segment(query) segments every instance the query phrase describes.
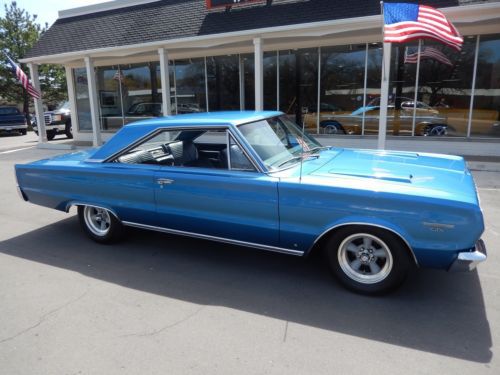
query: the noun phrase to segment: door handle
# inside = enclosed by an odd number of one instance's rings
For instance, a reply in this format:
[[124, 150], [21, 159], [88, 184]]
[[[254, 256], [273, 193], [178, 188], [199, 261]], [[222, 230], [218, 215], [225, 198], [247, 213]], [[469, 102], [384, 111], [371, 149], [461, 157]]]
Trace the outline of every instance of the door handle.
[[158, 181], [157, 182], [162, 188], [165, 185], [169, 185], [173, 183], [174, 181], [175, 180], [164, 178], [160, 178], [156, 180]]

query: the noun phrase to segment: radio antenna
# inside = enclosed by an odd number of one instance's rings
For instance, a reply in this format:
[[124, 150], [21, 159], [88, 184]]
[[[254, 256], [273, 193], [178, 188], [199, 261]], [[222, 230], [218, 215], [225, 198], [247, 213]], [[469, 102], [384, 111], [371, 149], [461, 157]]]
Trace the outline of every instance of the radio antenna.
[[304, 158], [305, 148], [304, 134], [305, 128], [305, 120], [303, 116], [302, 118], [302, 127], [301, 142], [299, 142], [301, 146], [302, 149], [300, 161], [300, 168], [299, 181], [301, 184], [302, 176], [303, 162]]

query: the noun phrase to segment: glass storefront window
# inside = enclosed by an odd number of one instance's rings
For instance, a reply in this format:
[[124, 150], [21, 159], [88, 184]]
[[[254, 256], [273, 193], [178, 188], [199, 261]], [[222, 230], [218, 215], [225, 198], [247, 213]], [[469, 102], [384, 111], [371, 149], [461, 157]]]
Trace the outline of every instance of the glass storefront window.
[[311, 118], [311, 114], [316, 112], [317, 105], [318, 89], [317, 85], [318, 81], [318, 48], [304, 49], [289, 51], [280, 51], [279, 55], [279, 59], [280, 105], [280, 110], [287, 114], [290, 118], [294, 120], [301, 126]]
[[186, 113], [203, 112], [207, 112], [206, 103], [205, 70], [205, 62], [203, 58], [196, 59], [176, 60], [174, 65], [175, 69], [174, 75], [175, 79], [175, 101], [176, 107], [174, 112], [180, 114]]
[[254, 59], [254, 54], [246, 54], [240, 56], [243, 61], [244, 77], [244, 95], [245, 99], [244, 104], [244, 108], [247, 110], [255, 110], [255, 82]]
[[500, 137], [500, 38], [500, 34], [495, 35], [481, 36], [479, 48], [478, 63], [474, 101], [474, 106], [472, 114], [471, 132], [471, 136], [476, 137]]
[[288, 115], [295, 121], [298, 110], [296, 90], [297, 92], [297, 85], [296, 60], [295, 51], [287, 50], [285, 51], [279, 51], [279, 93], [280, 91], [279, 100], [279, 107], [281, 111]]
[[92, 126], [89, 95], [88, 84], [87, 76], [85, 68], [77, 68], [73, 70], [76, 105], [78, 120], [78, 130], [83, 132], [88, 131], [92, 131]]
[[271, 110], [273, 111], [277, 109], [277, 76], [278, 72], [277, 65], [277, 53], [274, 51], [270, 52], [265, 52], [263, 57], [264, 93], [264, 110]]
[[446, 125], [446, 132], [448, 136], [467, 137], [467, 132], [474, 62], [476, 37], [465, 37], [463, 46], [460, 52], [437, 42], [423, 41], [422, 46], [418, 95], [418, 101], [433, 108], [427, 111], [434, 117], [426, 121], [430, 124], [424, 134], [429, 135], [443, 135], [439, 128], [440, 124]]
[[[363, 113], [357, 116], [351, 114], [363, 106], [366, 44], [360, 45], [353, 45], [321, 48], [321, 78], [319, 132], [329, 134], [361, 134]], [[317, 119], [314, 112], [314, 116], [310, 116], [306, 122], [306, 128], [317, 132]]]
[[147, 63], [124, 65], [120, 65], [121, 81], [121, 91], [123, 106], [124, 125], [126, 124], [146, 118], [162, 116], [162, 99], [159, 90], [161, 87], [160, 70], [159, 63], [153, 62]]
[[239, 85], [239, 55], [230, 55], [228, 56], [219, 56], [207, 58], [207, 75], [209, 99], [209, 111], [232, 110], [240, 110]]
[[110, 130], [117, 130], [123, 126], [123, 107], [120, 83], [123, 79], [123, 74], [118, 66], [112, 66], [110, 67], [98, 67], [96, 70], [98, 96], [101, 124], [101, 129], [105, 131]]

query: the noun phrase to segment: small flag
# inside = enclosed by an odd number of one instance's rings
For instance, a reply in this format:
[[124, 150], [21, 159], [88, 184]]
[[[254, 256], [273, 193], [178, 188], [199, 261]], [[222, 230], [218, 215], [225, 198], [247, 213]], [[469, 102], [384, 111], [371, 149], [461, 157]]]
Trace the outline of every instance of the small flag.
[[41, 93], [33, 87], [31, 83], [30, 84], [29, 79], [22, 69], [6, 54], [5, 53], [6, 56], [11, 69], [16, 76], [18, 80], [27, 91], [29, 95], [36, 99], [40, 99], [41, 97]]
[[123, 82], [124, 78], [124, 76], [121, 70], [117, 70], [113, 77], [113, 79], [118, 81]]
[[[449, 66], [453, 66], [453, 64], [449, 58], [441, 51], [433, 47], [424, 47], [421, 51], [420, 56], [420, 60], [431, 59], [438, 61], [441, 63]], [[418, 60], [418, 51], [410, 54], [405, 53], [404, 64], [416, 64]]]
[[393, 43], [399, 43], [424, 38], [433, 39], [446, 44], [460, 51], [463, 43], [463, 39], [452, 23], [448, 21], [444, 14], [440, 11], [432, 7], [410, 3], [384, 3], [384, 42]]

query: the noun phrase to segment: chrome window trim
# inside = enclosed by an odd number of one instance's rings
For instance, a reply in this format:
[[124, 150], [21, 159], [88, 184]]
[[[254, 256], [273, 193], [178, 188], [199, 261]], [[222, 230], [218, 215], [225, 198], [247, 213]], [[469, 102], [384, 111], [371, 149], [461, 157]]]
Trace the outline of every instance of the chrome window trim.
[[318, 242], [321, 238], [329, 232], [337, 228], [345, 226], [355, 225], [359, 225], [375, 227], [379, 228], [384, 229], [394, 234], [404, 242], [408, 248], [414, 260], [416, 265], [419, 266], [417, 259], [413, 250], [408, 241], [400, 234], [394, 230], [385, 226], [377, 224], [362, 222], [348, 222], [346, 223], [338, 224], [329, 228], [319, 235], [315, 240], [312, 245], [304, 254], [309, 254], [310, 252]]
[[[159, 134], [164, 131], [201, 130], [225, 130], [228, 137], [231, 136], [237, 145], [238, 145], [245, 155], [251, 162], [257, 171], [261, 173], [265, 173], [269, 172], [260, 165], [249, 153], [244, 145], [234, 133], [232, 125], [222, 124], [220, 125], [200, 125], [176, 127], [160, 127], [140, 138], [135, 142], [115, 153], [103, 161], [96, 159], [88, 159], [87, 161], [108, 163], [113, 162], [119, 157], [134, 148]], [[226, 144], [229, 152], [229, 138], [227, 138]], [[229, 167], [228, 170], [232, 170]]]
[[283, 248], [243, 241], [230, 239], [222, 237], [213, 236], [167, 228], [154, 226], [131, 222], [123, 221], [122, 224], [128, 226], [171, 234], [203, 239], [235, 245], [249, 247], [272, 252], [287, 254], [297, 256], [303, 256], [305, 252], [301, 251]]

